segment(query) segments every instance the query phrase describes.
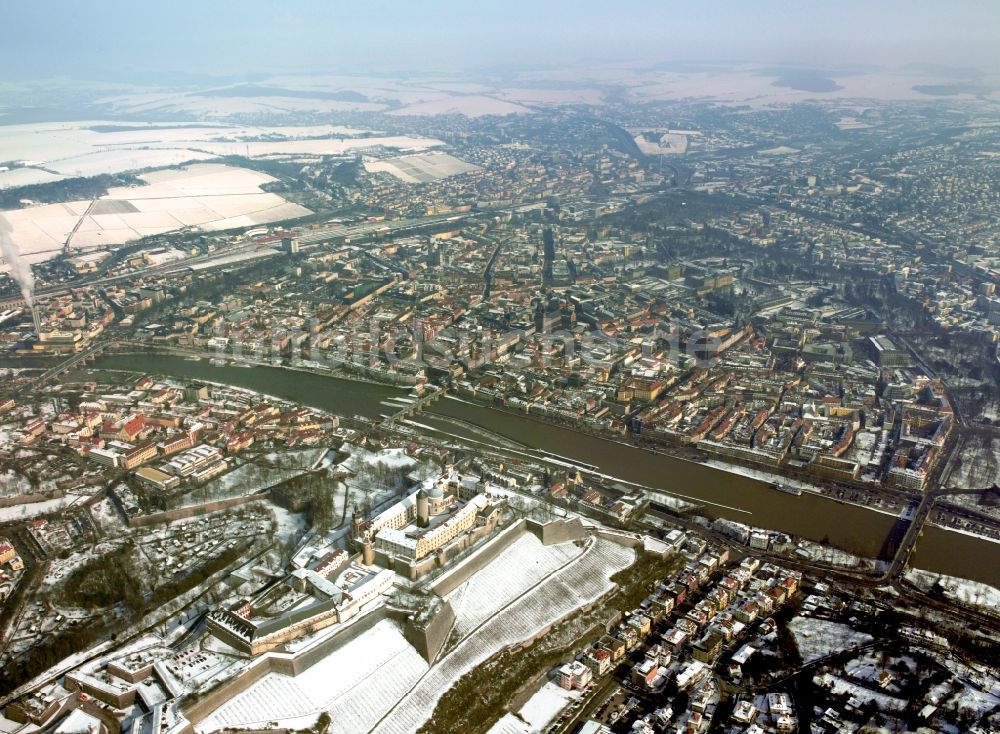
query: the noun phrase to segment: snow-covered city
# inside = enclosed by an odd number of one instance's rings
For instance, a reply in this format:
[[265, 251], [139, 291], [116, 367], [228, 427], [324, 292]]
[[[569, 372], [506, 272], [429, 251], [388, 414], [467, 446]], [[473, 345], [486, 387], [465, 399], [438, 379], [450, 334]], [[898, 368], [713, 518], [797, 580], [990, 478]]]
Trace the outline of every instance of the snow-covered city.
[[989, 2], [663, 0], [398, 3], [314, 0], [144, 3], [0, 2], [0, 601], [0, 734], [1000, 734], [1000, 11]]

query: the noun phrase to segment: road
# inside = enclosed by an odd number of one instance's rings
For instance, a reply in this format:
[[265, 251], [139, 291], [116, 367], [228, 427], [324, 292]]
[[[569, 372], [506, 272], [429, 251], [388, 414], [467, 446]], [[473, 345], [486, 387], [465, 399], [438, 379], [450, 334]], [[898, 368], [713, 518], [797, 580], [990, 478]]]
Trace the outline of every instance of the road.
[[498, 241], [485, 267], [483, 276], [485, 283], [483, 298], [485, 300], [489, 300], [491, 292], [492, 280], [492, 274], [493, 268], [503, 245], [503, 241]]

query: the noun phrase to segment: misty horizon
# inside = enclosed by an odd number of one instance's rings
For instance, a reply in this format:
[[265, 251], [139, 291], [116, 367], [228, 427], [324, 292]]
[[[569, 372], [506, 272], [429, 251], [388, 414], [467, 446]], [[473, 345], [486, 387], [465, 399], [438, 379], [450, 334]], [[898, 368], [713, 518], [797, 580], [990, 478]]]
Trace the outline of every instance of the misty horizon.
[[520, 2], [478, 4], [471, 12], [464, 4], [450, 1], [425, 4], [291, 2], [278, 5], [257, 0], [239, 3], [174, 3], [168, 6], [142, 7], [119, 1], [87, 6], [75, 3], [5, 4], [0, 14], [9, 33], [0, 52], [0, 80], [9, 82], [64, 77], [108, 82], [169, 83], [254, 80], [267, 74], [465, 72], [493, 74], [526, 69], [677, 62], [780, 65], [820, 68], [933, 66], [961, 76], [1000, 70], [996, 41], [1000, 34], [1000, 9], [993, 3], [847, 2], [825, 5], [778, 2], [755, 5], [726, 1], [699, 8], [685, 3], [624, 2], [611, 7], [599, 2], [535, 4]]

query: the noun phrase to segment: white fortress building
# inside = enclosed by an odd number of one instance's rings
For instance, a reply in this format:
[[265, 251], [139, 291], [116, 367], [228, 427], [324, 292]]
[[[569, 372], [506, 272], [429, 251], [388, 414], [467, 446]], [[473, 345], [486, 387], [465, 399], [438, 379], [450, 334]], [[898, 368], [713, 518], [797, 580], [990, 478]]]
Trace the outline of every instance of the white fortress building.
[[[318, 570], [297, 569], [281, 584], [263, 593], [257, 598], [240, 602], [227, 609], [216, 609], [207, 616], [207, 625], [211, 634], [237, 649], [255, 655], [273, 650], [290, 641], [333, 625], [344, 623], [361, 613], [367, 606], [381, 602], [381, 597], [393, 587], [395, 574], [389, 569], [367, 569], [354, 564], [323, 568], [322, 562]], [[275, 613], [275, 604], [286, 606]], [[348, 555], [340, 550], [345, 562]], [[334, 579], [329, 578], [342, 569]]]
[[491, 533], [499, 523], [504, 499], [463, 486], [455, 474], [446, 474], [435, 480], [430, 480], [418, 489], [368, 521], [355, 521], [355, 541], [362, 547], [364, 564], [391, 568], [413, 580], [447, 563], [449, 559]]

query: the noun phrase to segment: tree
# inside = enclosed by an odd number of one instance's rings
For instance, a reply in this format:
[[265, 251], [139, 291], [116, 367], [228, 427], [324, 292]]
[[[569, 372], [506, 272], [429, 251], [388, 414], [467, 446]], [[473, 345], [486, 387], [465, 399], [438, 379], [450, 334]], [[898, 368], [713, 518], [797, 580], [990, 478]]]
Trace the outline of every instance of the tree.
[[334, 494], [331, 487], [325, 486], [311, 487], [307, 518], [310, 526], [320, 533], [327, 533], [332, 527], [334, 512]]

